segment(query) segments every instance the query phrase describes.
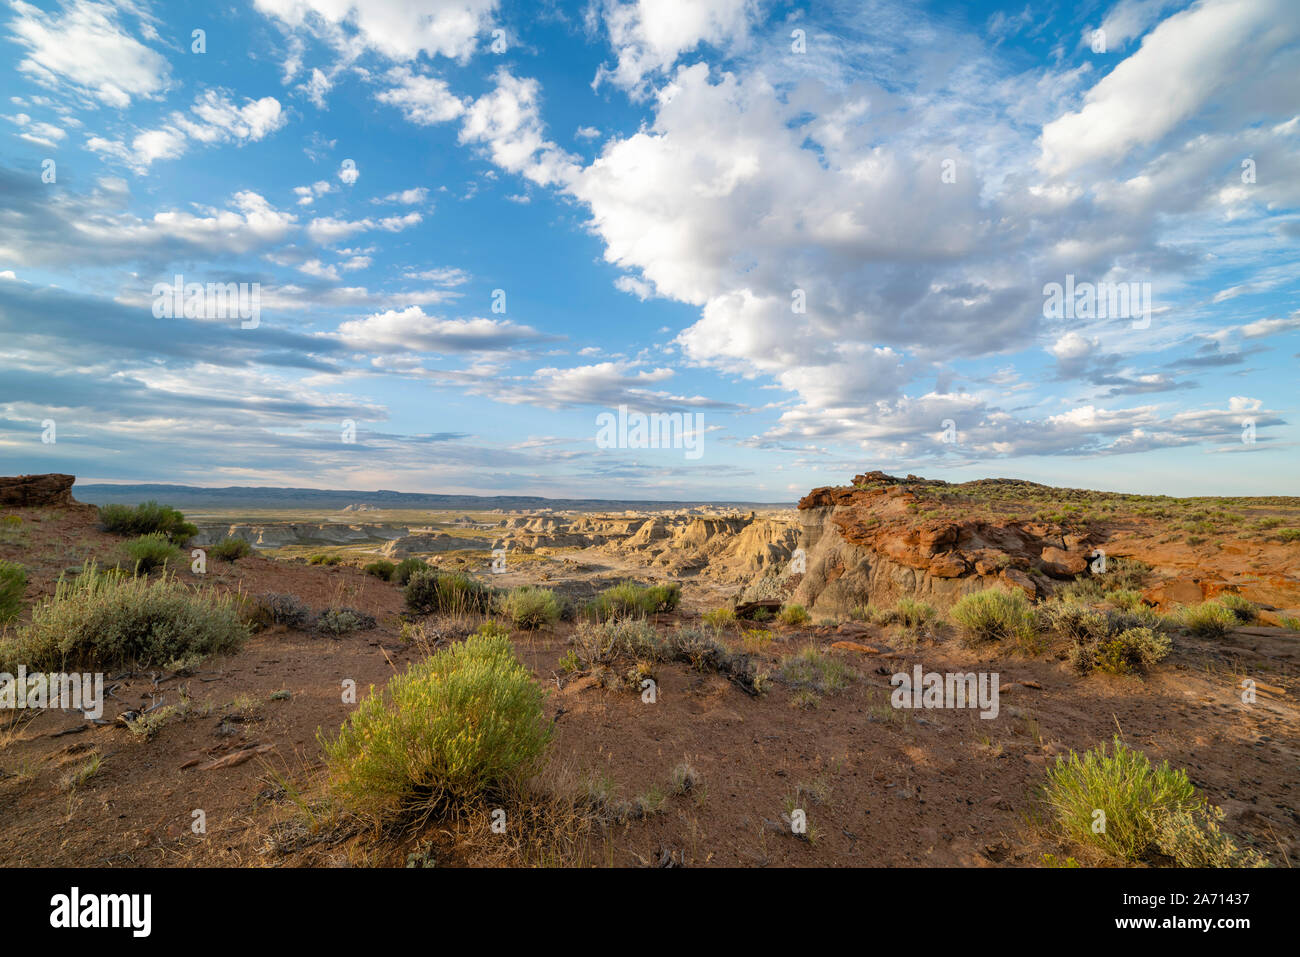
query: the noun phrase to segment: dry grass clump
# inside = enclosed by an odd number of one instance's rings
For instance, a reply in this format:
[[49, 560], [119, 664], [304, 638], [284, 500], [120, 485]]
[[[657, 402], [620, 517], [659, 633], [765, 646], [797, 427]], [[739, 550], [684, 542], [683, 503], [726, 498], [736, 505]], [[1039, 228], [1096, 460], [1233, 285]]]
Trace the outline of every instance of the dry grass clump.
[[102, 571], [89, 561], [75, 579], [59, 578], [54, 595], [33, 610], [31, 623], [0, 643], [0, 662], [51, 671], [86, 668], [161, 666], [173, 661], [237, 651], [249, 635], [235, 598], [197, 591], [166, 575], [152, 580]]
[[597, 624], [583, 622], [570, 639], [571, 649], [561, 664], [566, 671], [592, 674], [608, 686], [641, 689], [644, 678], [652, 676], [652, 665], [662, 662], [683, 662], [700, 671], [712, 671], [726, 676], [749, 694], [763, 694], [768, 680], [767, 674], [759, 670], [754, 659], [744, 652], [734, 652], [718, 640], [716, 631], [694, 628], [683, 628], [661, 633], [647, 621], [639, 619], [614, 619]]

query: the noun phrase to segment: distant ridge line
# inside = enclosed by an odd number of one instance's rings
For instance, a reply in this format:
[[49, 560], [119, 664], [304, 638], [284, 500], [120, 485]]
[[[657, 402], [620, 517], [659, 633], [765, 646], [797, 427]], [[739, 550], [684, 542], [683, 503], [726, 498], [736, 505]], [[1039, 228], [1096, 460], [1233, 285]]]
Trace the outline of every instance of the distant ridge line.
[[650, 500], [642, 499], [550, 498], [542, 496], [490, 496], [400, 492], [391, 490], [357, 491], [270, 487], [236, 486], [209, 488], [168, 484], [77, 484], [71, 489], [76, 500], [95, 505], [133, 504], [152, 499], [177, 508], [244, 507], [344, 508], [349, 505], [365, 504], [378, 508], [505, 509], [550, 508], [554, 509], [683, 508], [703, 506], [756, 507], [794, 507], [794, 502], [759, 502], [712, 500]]

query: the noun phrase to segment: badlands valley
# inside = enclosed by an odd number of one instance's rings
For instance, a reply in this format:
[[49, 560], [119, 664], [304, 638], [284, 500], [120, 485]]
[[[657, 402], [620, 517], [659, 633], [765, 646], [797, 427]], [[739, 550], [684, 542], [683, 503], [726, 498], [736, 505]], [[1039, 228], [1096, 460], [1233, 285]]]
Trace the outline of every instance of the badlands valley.
[[[1290, 866], [1300, 854], [1300, 498], [1184, 499], [1096, 492], [999, 479], [955, 484], [866, 472], [838, 487], [814, 488], [793, 507], [602, 503], [426, 508], [359, 493], [347, 505], [238, 503], [193, 506], [86, 504], [71, 475], [0, 478], [0, 856], [15, 865], [456, 866]], [[102, 701], [69, 703], [15, 679], [19, 672], [102, 675]]]

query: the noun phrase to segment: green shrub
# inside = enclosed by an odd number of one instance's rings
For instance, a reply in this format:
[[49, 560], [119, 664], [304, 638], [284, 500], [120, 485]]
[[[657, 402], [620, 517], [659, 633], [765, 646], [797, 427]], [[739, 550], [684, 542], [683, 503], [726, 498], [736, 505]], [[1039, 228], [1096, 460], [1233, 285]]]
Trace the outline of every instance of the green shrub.
[[1279, 619], [1281, 626], [1292, 631], [1300, 631], [1300, 618], [1284, 615], [1280, 615]]
[[154, 579], [134, 578], [99, 570], [89, 562], [75, 579], [60, 578], [53, 596], [34, 608], [31, 623], [0, 647], [0, 660], [48, 671], [87, 668], [162, 666], [182, 658], [233, 652], [243, 645], [249, 630], [240, 620], [235, 598], [195, 591], [167, 575]]
[[249, 601], [245, 612], [246, 618], [258, 631], [274, 625], [281, 625], [291, 628], [304, 628], [312, 618], [310, 608], [294, 595], [275, 593], [267, 593]]
[[1239, 623], [1251, 623], [1258, 617], [1258, 606], [1248, 600], [1239, 594], [1230, 592], [1225, 592], [1217, 597], [1215, 601], [1232, 612]]
[[1105, 637], [1110, 632], [1106, 615], [1083, 604], [1072, 600], [1055, 597], [1042, 605], [1040, 610], [1049, 628], [1065, 639], [1075, 643], [1095, 643]]
[[637, 616], [645, 616], [653, 613], [653, 606], [650, 605], [646, 589], [631, 582], [624, 582], [606, 589], [597, 595], [590, 606], [592, 612], [598, 620]]
[[527, 778], [541, 768], [551, 732], [543, 714], [544, 693], [517, 657], [509, 640], [498, 635], [477, 634], [408, 667], [407, 672], [390, 679], [382, 693], [371, 690], [333, 740], [321, 736], [333, 792], [352, 810], [382, 820], [416, 808], [436, 810], [504, 789], [507, 784]]
[[106, 531], [117, 534], [134, 536], [156, 534], [165, 535], [174, 545], [184, 545], [198, 532], [197, 527], [187, 522], [180, 511], [151, 500], [134, 507], [123, 505], [111, 505], [101, 506], [98, 511], [101, 524]]
[[250, 543], [244, 539], [236, 537], [229, 537], [221, 542], [210, 547], [208, 553], [214, 558], [232, 563], [248, 555], [253, 551]]
[[397, 567], [393, 562], [386, 560], [377, 560], [364, 566], [363, 571], [367, 574], [378, 578], [384, 581], [392, 581]]
[[158, 568], [162, 568], [181, 556], [181, 552], [163, 533], [150, 533], [125, 543], [124, 548], [130, 559], [137, 574], [146, 574]]
[[405, 587], [414, 573], [426, 569], [427, 565], [423, 560], [409, 556], [396, 565], [391, 579], [400, 586]]
[[[1109, 754], [1104, 744], [1081, 755], [1074, 752], [1059, 758], [1049, 770], [1043, 797], [1062, 835], [1080, 844], [1091, 845], [1124, 863], [1155, 862], [1161, 854], [1184, 866], [1205, 866], [1212, 860], [1223, 861], [1233, 857], [1236, 845], [1207, 823], [1211, 817], [1222, 817], [1217, 808], [1211, 811], [1183, 771], [1171, 769], [1167, 761], [1155, 767], [1144, 753], [1126, 747], [1116, 736]], [[1243, 864], [1250, 855], [1238, 855], [1237, 860]]]
[[509, 619], [516, 628], [531, 630], [554, 624], [561, 618], [561, 605], [555, 593], [548, 589], [531, 586], [521, 586], [511, 590], [498, 599], [498, 611]]
[[420, 614], [439, 613], [463, 614], [475, 612], [484, 614], [491, 608], [494, 591], [462, 573], [443, 573], [427, 567], [414, 573], [409, 580], [405, 592], [406, 605], [412, 610]]
[[812, 618], [802, 605], [793, 603], [787, 605], [782, 608], [779, 614], [779, 619], [783, 624], [795, 626], [807, 624]]
[[661, 612], [670, 612], [676, 609], [680, 603], [681, 589], [678, 583], [643, 586], [630, 582], [623, 582], [600, 592], [588, 607], [589, 612], [598, 620], [626, 617], [642, 617]]
[[927, 603], [908, 598], [902, 598], [898, 603], [894, 611], [897, 620], [910, 630], [919, 630], [929, 623], [935, 616], [935, 609]]
[[1300, 528], [1287, 528], [1279, 531], [1275, 537], [1280, 541], [1284, 543], [1290, 543], [1300, 541]]
[[737, 621], [737, 617], [734, 608], [728, 606], [724, 606], [710, 611], [703, 614], [702, 619], [705, 624], [716, 629], [720, 629]]
[[0, 624], [16, 618], [21, 611], [23, 594], [27, 583], [27, 576], [24, 567], [17, 563], [0, 560]]
[[647, 590], [647, 603], [653, 603], [653, 612], [668, 613], [676, 610], [680, 603], [681, 597], [681, 585], [676, 583], [668, 583], [650, 586]]
[[1182, 606], [1176, 616], [1176, 620], [1196, 636], [1209, 638], [1221, 638], [1238, 625], [1238, 617], [1232, 610], [1217, 602], [1207, 601], [1194, 606]]
[[1207, 804], [1193, 809], [1183, 809], [1157, 816], [1155, 823], [1155, 843], [1159, 851], [1179, 867], [1210, 868], [1269, 867], [1267, 860], [1252, 849], [1240, 847], [1233, 838], [1222, 831], [1220, 825], [1224, 817], [1223, 809]]
[[341, 564], [343, 560], [341, 556], [335, 553], [315, 553], [308, 557], [307, 562], [310, 565], [325, 566], [336, 566]]
[[1010, 641], [1031, 652], [1037, 648], [1037, 622], [1034, 610], [1022, 592], [996, 589], [986, 590], [966, 595], [953, 605], [950, 615], [963, 628], [968, 639], [974, 643]]
[[1142, 596], [1139, 591], [1131, 589], [1118, 589], [1106, 594], [1106, 601], [1111, 605], [1122, 610], [1134, 611], [1143, 606]]
[[1096, 660], [1098, 669], [1111, 674], [1127, 674], [1147, 669], [1167, 656], [1172, 646], [1169, 637], [1144, 626], [1124, 630], [1100, 642], [1096, 648]]
[[344, 607], [336, 607], [325, 610], [316, 620], [315, 626], [318, 630], [337, 636], [359, 630], [366, 630], [375, 627], [376, 620], [373, 616], [355, 609]]

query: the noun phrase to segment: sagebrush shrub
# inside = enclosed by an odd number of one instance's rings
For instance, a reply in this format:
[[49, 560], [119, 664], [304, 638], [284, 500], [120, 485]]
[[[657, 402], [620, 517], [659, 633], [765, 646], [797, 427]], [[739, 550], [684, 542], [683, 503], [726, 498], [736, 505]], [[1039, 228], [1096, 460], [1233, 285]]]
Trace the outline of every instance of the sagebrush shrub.
[[315, 627], [319, 630], [336, 636], [359, 630], [365, 630], [375, 627], [376, 620], [372, 615], [355, 609], [344, 607], [334, 607], [328, 609], [320, 614], [315, 623]]
[[624, 617], [646, 616], [661, 612], [670, 612], [676, 609], [680, 603], [681, 589], [679, 584], [673, 583], [650, 586], [643, 586], [630, 582], [624, 582], [604, 590], [596, 596], [589, 607], [592, 614], [599, 620]]
[[1267, 860], [1253, 849], [1243, 848], [1229, 835], [1223, 832], [1220, 825], [1225, 815], [1221, 808], [1207, 804], [1201, 807], [1179, 810], [1157, 816], [1154, 823], [1155, 831], [1154, 842], [1159, 851], [1179, 867], [1210, 868], [1269, 867]]
[[1037, 642], [1037, 619], [1033, 608], [1023, 592], [998, 589], [986, 590], [966, 595], [953, 605], [949, 615], [963, 628], [968, 639], [974, 643], [1011, 641], [1028, 650], [1035, 650]]
[[913, 630], [919, 630], [929, 623], [935, 616], [935, 609], [930, 604], [909, 598], [901, 598], [894, 610], [897, 619], [906, 627]]
[[533, 630], [554, 624], [560, 619], [562, 611], [561, 604], [555, 593], [549, 589], [532, 586], [521, 586], [512, 589], [498, 598], [497, 604], [499, 612], [512, 622], [515, 628]]
[[50, 671], [84, 668], [159, 666], [183, 658], [233, 652], [241, 647], [248, 634], [233, 597], [196, 591], [167, 575], [155, 579], [133, 578], [101, 570], [89, 562], [75, 579], [59, 578], [54, 595], [33, 609], [31, 623], [0, 647], [0, 660]]
[[1238, 617], [1232, 610], [1217, 602], [1208, 601], [1192, 606], [1182, 606], [1176, 615], [1176, 620], [1196, 636], [1209, 638], [1221, 638], [1238, 625]]
[[377, 560], [364, 566], [363, 571], [367, 574], [379, 578], [384, 581], [392, 581], [397, 567], [393, 562], [386, 560]]
[[1258, 606], [1239, 594], [1230, 592], [1225, 592], [1217, 597], [1215, 601], [1232, 612], [1239, 623], [1250, 623], [1258, 617]]
[[1192, 784], [1185, 771], [1172, 769], [1166, 760], [1156, 767], [1144, 753], [1126, 747], [1116, 735], [1109, 753], [1104, 744], [1081, 755], [1074, 752], [1058, 758], [1048, 773], [1042, 795], [1058, 829], [1067, 838], [1081, 844], [1094, 846], [1105, 854], [1126, 863], [1154, 863], [1162, 854], [1181, 866], [1257, 866], [1253, 855], [1239, 851], [1234, 843], [1217, 829], [1222, 812], [1207, 803]]
[[208, 553], [214, 558], [232, 563], [252, 553], [252, 545], [244, 539], [237, 537], [229, 537], [219, 543], [215, 544], [208, 549]]
[[1168, 635], [1143, 626], [1124, 630], [1099, 642], [1096, 647], [1096, 668], [1108, 673], [1120, 675], [1146, 669], [1163, 659], [1169, 654], [1172, 645]]
[[406, 672], [390, 679], [381, 693], [372, 689], [334, 739], [322, 738], [333, 793], [350, 809], [382, 820], [415, 809], [440, 809], [449, 804], [469, 801], [534, 774], [542, 766], [551, 731], [543, 713], [544, 694], [505, 636], [478, 633], [408, 667]]
[[304, 628], [311, 620], [312, 615], [309, 607], [293, 594], [267, 593], [247, 602], [246, 616], [250, 623], [259, 630], [275, 625], [281, 625], [291, 628]]
[[151, 500], [134, 507], [114, 504], [99, 507], [98, 511], [101, 524], [105, 531], [117, 534], [135, 536], [153, 534], [164, 534], [173, 544], [184, 545], [198, 532], [197, 527], [186, 521], [184, 515], [179, 511]]
[[181, 552], [163, 533], [150, 533], [129, 541], [123, 546], [137, 574], [146, 574], [156, 569], [164, 567], [181, 556]]
[[405, 589], [405, 602], [411, 610], [422, 614], [437, 613], [465, 614], [474, 612], [485, 613], [490, 610], [494, 595], [494, 590], [459, 572], [443, 573], [432, 568], [426, 567], [412, 574]]
[[716, 629], [720, 629], [725, 626], [736, 622], [737, 618], [734, 608], [727, 606], [723, 606], [705, 613], [702, 615], [702, 619], [705, 624]]
[[812, 619], [807, 611], [802, 605], [793, 603], [787, 605], [782, 608], [779, 614], [779, 618], [781, 622], [787, 625], [802, 625], [807, 623]]
[[392, 580], [400, 586], [405, 587], [414, 573], [428, 568], [427, 563], [420, 559], [412, 557], [408, 557], [397, 564], [392, 575]]

